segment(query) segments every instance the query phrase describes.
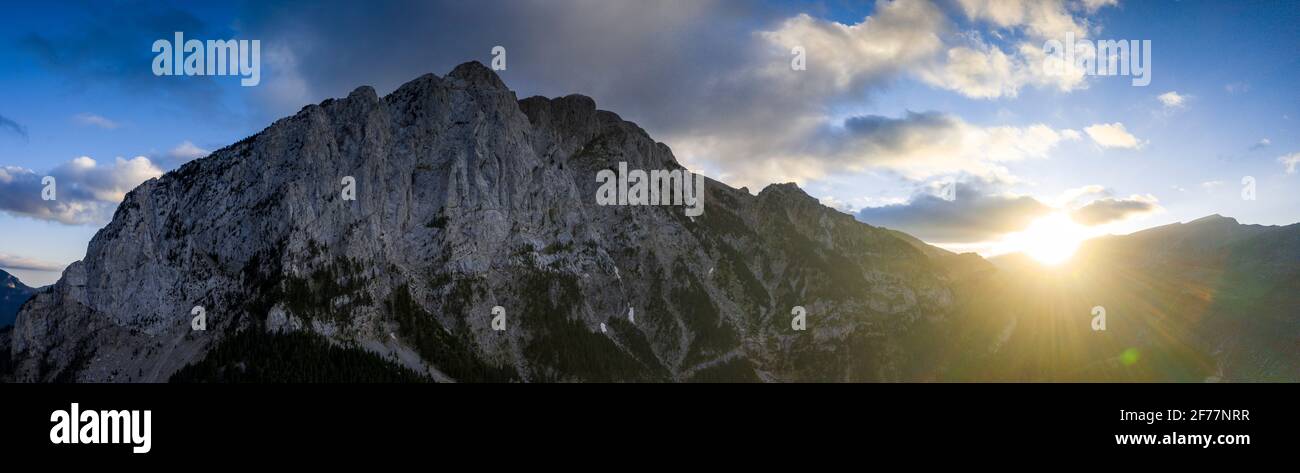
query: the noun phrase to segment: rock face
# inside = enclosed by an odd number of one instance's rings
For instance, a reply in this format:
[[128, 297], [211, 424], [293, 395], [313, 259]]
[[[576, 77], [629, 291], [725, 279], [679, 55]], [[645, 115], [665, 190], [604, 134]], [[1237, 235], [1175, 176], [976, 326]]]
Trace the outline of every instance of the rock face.
[[[111, 222], [94, 237], [85, 256], [19, 314], [11, 349], [17, 381], [163, 381], [243, 331], [315, 333], [335, 345], [369, 351], [437, 380], [577, 381], [582, 380], [905, 380], [932, 376], [918, 351], [953, 304], [943, 277], [916, 248], [894, 236], [821, 205], [791, 184], [770, 186], [756, 196], [707, 179], [703, 216], [689, 218], [680, 206], [596, 206], [597, 172], [626, 162], [630, 169], [681, 169], [667, 146], [583, 96], [519, 99], [480, 63], [466, 63], [444, 77], [425, 74], [381, 99], [369, 86], [304, 109], [253, 136], [143, 184], [126, 196]], [[791, 330], [793, 306], [806, 307], [807, 331]], [[190, 329], [196, 305], [206, 314], [206, 332]], [[493, 307], [505, 309], [505, 331], [492, 330]], [[345, 177], [354, 181], [355, 200], [344, 199]]]

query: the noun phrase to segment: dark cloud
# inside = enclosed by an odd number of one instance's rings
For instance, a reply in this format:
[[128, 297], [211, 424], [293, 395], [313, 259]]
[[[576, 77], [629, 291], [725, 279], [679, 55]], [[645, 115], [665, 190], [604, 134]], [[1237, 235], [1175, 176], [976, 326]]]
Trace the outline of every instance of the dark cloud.
[[1049, 206], [1031, 197], [1007, 195], [993, 192], [994, 184], [977, 180], [954, 183], [954, 199], [949, 201], [932, 192], [917, 193], [908, 203], [861, 209], [857, 215], [858, 220], [874, 225], [900, 230], [926, 241], [936, 243], [973, 243], [993, 240], [1005, 234], [1024, 229], [1030, 222], [1052, 210]]
[[895, 118], [873, 115], [851, 117], [845, 121], [844, 125], [847, 130], [859, 136], [867, 138], [880, 146], [891, 148], [903, 148], [911, 146], [910, 140], [918, 136], [947, 135], [959, 127], [962, 123], [953, 116], [937, 112], [908, 112], [904, 118]]
[[1071, 212], [1071, 218], [1080, 224], [1094, 226], [1127, 219], [1132, 217], [1157, 211], [1160, 207], [1154, 197], [1134, 195], [1127, 199], [1115, 198], [1107, 198], [1095, 200]]
[[[763, 7], [736, 2], [701, 1], [691, 2], [661, 1], [615, 2], [589, 1], [523, 1], [491, 0], [470, 2], [446, 1], [376, 3], [341, 1], [315, 2], [312, 7], [258, 2], [248, 4], [242, 17], [248, 36], [263, 40], [264, 60], [280, 61], [281, 69], [267, 68], [267, 80], [301, 78], [306, 100], [315, 101], [343, 95], [363, 84], [384, 92], [427, 72], [444, 74], [460, 63], [475, 59], [488, 64], [493, 46], [505, 46], [508, 68], [499, 74], [510, 86], [523, 94], [560, 95], [579, 92], [595, 97], [603, 107], [663, 125], [728, 99], [723, 96], [666, 114], [659, 102], [680, 105], [708, 97], [706, 90], [717, 90], [746, 59], [744, 41], [761, 22]], [[294, 111], [305, 104], [274, 104], [274, 97], [267, 97], [281, 114]]]
[[23, 138], [25, 142], [28, 138], [28, 133], [26, 127], [4, 116], [0, 115], [0, 130], [8, 130]]
[[[220, 102], [213, 80], [168, 80], [151, 76], [149, 43], [181, 30], [189, 37], [234, 37], [261, 40], [262, 83], [239, 95], [253, 107], [249, 123], [267, 123], [306, 106], [369, 84], [383, 94], [426, 72], [443, 74], [469, 59], [489, 63], [493, 46], [506, 47], [507, 69], [499, 74], [522, 96], [585, 94], [669, 144], [688, 165], [711, 165], [721, 179], [755, 188], [775, 180], [805, 182], [837, 172], [875, 167], [894, 169], [912, 180], [956, 171], [983, 174], [1001, 170], [973, 158], [990, 150], [960, 148], [973, 134], [975, 143], [993, 144], [981, 137], [1003, 132], [974, 129], [952, 115], [912, 114], [901, 118], [861, 117], [842, 124], [828, 121], [829, 112], [842, 104], [859, 102], [942, 55], [955, 26], [934, 2], [914, 0], [883, 1], [873, 6], [870, 18], [854, 18], [842, 24], [801, 13], [820, 6], [736, 0], [653, 0], [622, 2], [591, 0], [446, 0], [379, 2], [328, 0], [310, 3], [238, 2], [228, 26], [209, 15], [195, 15], [178, 8], [131, 8], [88, 4], [91, 20], [62, 35], [31, 34], [23, 44], [45, 66], [82, 85], [107, 80], [156, 93], [176, 95], [177, 106], [221, 117]], [[805, 49], [807, 69], [791, 69], [793, 47]], [[918, 139], [930, 128], [942, 139]], [[1052, 142], [1033, 133], [1030, 142]]]
[[[824, 175], [826, 162], [836, 159], [819, 152], [843, 145], [813, 141], [844, 137], [821, 133], [829, 106], [865, 98], [898, 76], [915, 61], [939, 50], [935, 32], [945, 21], [938, 9], [926, 1], [882, 2], [870, 27], [855, 29], [853, 44], [873, 43], [873, 48], [844, 47], [837, 24], [798, 14], [799, 5], [725, 0], [688, 1], [658, 0], [628, 2], [491, 0], [470, 2], [450, 1], [393, 3], [321, 2], [306, 7], [261, 3], [247, 5], [245, 29], [251, 37], [263, 38], [264, 86], [255, 91], [274, 116], [291, 113], [307, 103], [344, 95], [359, 85], [371, 85], [382, 93], [426, 72], [444, 74], [461, 61], [476, 60], [489, 63], [493, 46], [505, 46], [508, 66], [501, 78], [522, 96], [580, 93], [592, 96], [601, 108], [615, 111], [671, 145], [679, 158], [716, 165], [724, 179], [739, 185], [762, 185], [775, 179], [804, 181]], [[791, 70], [791, 43], [807, 41], [808, 69]]]
[[19, 37], [18, 47], [39, 66], [55, 74], [64, 86], [73, 91], [105, 86], [116, 87], [132, 95], [160, 97], [176, 111], [202, 114], [210, 120], [228, 120], [233, 110], [222, 101], [217, 82], [226, 78], [202, 77], [183, 78], [153, 76], [151, 64], [156, 54], [150, 48], [156, 39], [172, 39], [175, 32], [183, 32], [187, 38], [210, 39], [229, 39], [231, 31], [212, 27], [184, 9], [141, 2], [108, 3], [104, 2], [87, 2], [77, 7], [79, 15], [69, 15], [67, 32], [34, 32]]

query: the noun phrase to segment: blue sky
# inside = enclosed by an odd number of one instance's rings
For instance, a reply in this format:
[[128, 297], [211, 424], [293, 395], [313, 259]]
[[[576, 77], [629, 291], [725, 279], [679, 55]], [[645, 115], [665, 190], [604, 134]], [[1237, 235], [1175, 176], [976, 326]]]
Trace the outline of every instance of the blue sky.
[[[144, 179], [252, 134], [302, 106], [370, 84], [385, 93], [425, 72], [444, 74], [461, 61], [490, 61], [491, 46], [506, 46], [509, 65], [501, 77], [522, 96], [584, 93], [672, 146], [680, 161], [731, 184], [756, 191], [768, 183], [794, 181], [816, 197], [873, 224], [899, 228], [949, 248], [993, 254], [1015, 248], [998, 243], [1046, 214], [1068, 214], [1093, 234], [1118, 233], [1220, 213], [1247, 223], [1286, 224], [1300, 222], [1300, 174], [1288, 173], [1284, 158], [1299, 153], [1300, 100], [1294, 78], [1300, 75], [1300, 3], [1287, 1], [1057, 1], [985, 3], [981, 0], [899, 0], [895, 2], [525, 2], [311, 3], [303, 7], [272, 2], [222, 4], [106, 2], [10, 6], [0, 25], [0, 181], [0, 267], [33, 285], [52, 283], [63, 266], [84, 256], [87, 243], [115, 207], [114, 197]], [[1031, 51], [1066, 25], [1079, 27], [1086, 38], [1151, 40], [1151, 85], [1134, 87], [1128, 77], [1083, 76], [1076, 84], [1039, 74]], [[151, 44], [176, 30], [196, 39], [260, 39], [262, 83], [243, 88], [235, 77], [154, 77]], [[79, 186], [80, 207], [45, 212], [31, 178], [60, 175], [60, 186]], [[807, 70], [790, 70], [790, 45], [807, 48]], [[1138, 145], [1104, 140], [1117, 123]], [[1256, 179], [1256, 200], [1240, 197], [1246, 175]], [[934, 198], [947, 182], [958, 187], [954, 202]], [[1007, 70], [989, 66], [999, 57], [1012, 61]]]

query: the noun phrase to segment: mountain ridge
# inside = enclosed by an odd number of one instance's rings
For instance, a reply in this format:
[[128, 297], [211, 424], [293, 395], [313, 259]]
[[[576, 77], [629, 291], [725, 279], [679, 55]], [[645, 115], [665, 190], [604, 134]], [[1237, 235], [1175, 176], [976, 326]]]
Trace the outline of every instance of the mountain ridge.
[[[1079, 250], [1085, 263], [1057, 273], [998, 267], [974, 254], [953, 254], [899, 232], [866, 224], [822, 204], [791, 183], [769, 185], [756, 194], [705, 177], [705, 214], [692, 219], [676, 207], [599, 205], [597, 173], [619, 167], [684, 171], [669, 147], [584, 95], [519, 98], [482, 64], [466, 62], [443, 77], [425, 73], [381, 98], [367, 85], [275, 121], [266, 129], [136, 187], [60, 280], [25, 304], [13, 329], [0, 332], [11, 381], [159, 381], [527, 381], [1296, 380], [1295, 323], [1300, 226], [1253, 227], [1222, 216], [1088, 241]], [[1099, 304], [1111, 311], [1113, 331], [1092, 332], [1086, 317]], [[190, 330], [195, 307], [206, 313], [207, 331]], [[1043, 352], [1044, 339], [1075, 348]], [[504, 330], [493, 329], [497, 314], [504, 314]]]
[[[443, 77], [426, 73], [382, 98], [363, 85], [344, 98], [315, 103], [251, 136], [129, 191], [110, 223], [93, 238], [86, 255], [20, 314], [12, 345], [16, 380], [164, 381], [170, 378], [250, 378], [248, 363], [215, 355], [243, 334], [313, 334], [336, 346], [362, 350], [437, 381], [715, 380], [896, 380], [937, 376], [909, 339], [934, 331], [953, 303], [943, 275], [916, 249], [888, 233], [822, 206], [794, 186], [770, 186], [755, 196], [706, 178], [706, 213], [696, 221], [669, 207], [595, 206], [596, 172], [621, 162], [638, 169], [682, 169], [667, 146], [583, 96], [520, 99], [480, 63], [465, 63]], [[791, 331], [791, 308], [807, 304], [809, 332]], [[191, 308], [199, 305], [207, 312], [207, 332], [190, 331]], [[499, 333], [490, 328], [493, 305], [506, 308], [509, 329]], [[355, 177], [357, 200], [339, 198], [342, 177]]]

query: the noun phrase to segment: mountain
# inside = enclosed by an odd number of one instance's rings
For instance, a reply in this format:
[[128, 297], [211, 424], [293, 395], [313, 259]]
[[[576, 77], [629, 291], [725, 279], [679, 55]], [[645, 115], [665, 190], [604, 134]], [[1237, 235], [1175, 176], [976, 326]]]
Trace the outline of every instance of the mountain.
[[995, 266], [975, 253], [956, 253], [928, 244], [913, 236], [900, 231], [892, 230], [887, 230], [894, 236], [908, 243], [920, 251], [935, 265], [946, 274], [951, 283], [958, 284], [981, 280], [991, 275], [995, 270]]
[[[583, 96], [517, 98], [491, 70], [468, 62], [443, 77], [425, 74], [381, 98], [369, 87], [305, 108], [256, 134], [136, 187], [57, 283], [30, 298], [11, 329], [0, 330], [0, 379], [22, 381], [397, 381], [1211, 381], [1300, 380], [1300, 272], [1300, 225], [1259, 227], [1218, 216], [1085, 242], [1072, 263], [1050, 269], [1016, 256], [986, 260], [937, 248], [901, 232], [871, 226], [821, 204], [792, 184], [772, 184], [756, 195], [705, 177], [702, 215], [687, 214], [683, 205], [600, 205], [601, 173], [634, 170], [684, 171], [667, 146]], [[206, 318], [206, 331], [191, 330], [196, 310]], [[1093, 330], [1093, 320], [1104, 312], [1105, 330]], [[802, 314], [807, 330], [795, 330], [795, 314]]]
[[27, 286], [15, 277], [0, 269], [0, 328], [12, 325], [19, 309], [37, 290]]
[[1229, 217], [1213, 215], [1189, 222], [1156, 227], [1121, 238], [1107, 238], [1091, 242], [1081, 249], [1082, 258], [1098, 267], [1115, 268], [1126, 279], [1134, 282], [1132, 288], [1155, 295], [1154, 300], [1167, 305], [1165, 325], [1177, 323], [1192, 335], [1185, 340], [1187, 349], [1207, 354], [1213, 360], [1208, 377], [1213, 379], [1246, 380], [1300, 381], [1300, 344], [1295, 336], [1300, 332], [1300, 224], [1281, 226], [1244, 225]]
[[[1300, 381], [1300, 344], [1295, 343], [1300, 326], [1300, 224], [1281, 226], [1243, 225], [1231, 218], [1214, 215], [1192, 221], [1162, 226], [1122, 236], [1108, 236], [1085, 242], [1068, 265], [1049, 269], [1017, 255], [992, 259], [999, 272], [973, 286], [954, 330], [966, 335], [960, 349], [969, 352], [967, 363], [951, 368], [955, 377], [967, 379], [1001, 379], [1179, 381]], [[1098, 307], [1105, 311], [1106, 331], [1090, 330]]]
[[[956, 309], [948, 271], [894, 232], [870, 226], [822, 205], [792, 184], [771, 185], [756, 195], [705, 178], [704, 215], [689, 217], [682, 206], [597, 205], [598, 173], [605, 169], [682, 170], [669, 147], [584, 96], [517, 98], [492, 71], [476, 62], [459, 65], [445, 77], [423, 75], [381, 98], [369, 87], [310, 106], [235, 144], [140, 185], [126, 196], [109, 224], [93, 237], [84, 259], [69, 266], [54, 287], [35, 296], [19, 314], [10, 347], [13, 379], [21, 381], [345, 381], [368, 380], [499, 381], [852, 381], [940, 379], [948, 324]], [[806, 309], [807, 331], [792, 329], [795, 306]], [[206, 331], [190, 329], [196, 306], [206, 315]], [[491, 327], [497, 305], [504, 309], [505, 331]], [[356, 199], [343, 198], [350, 182]]]

